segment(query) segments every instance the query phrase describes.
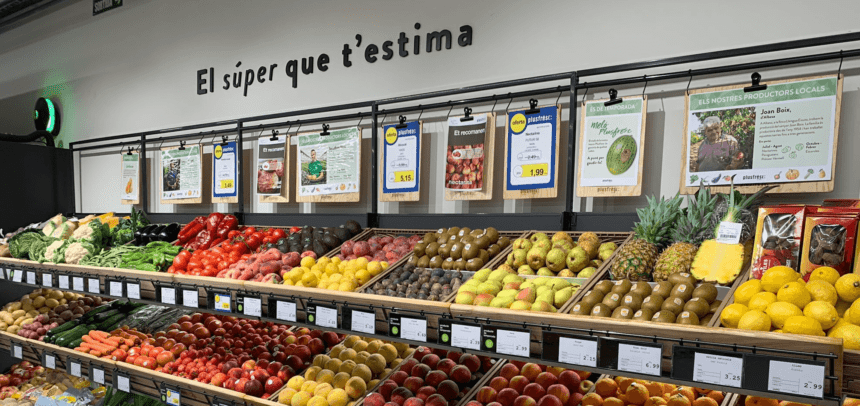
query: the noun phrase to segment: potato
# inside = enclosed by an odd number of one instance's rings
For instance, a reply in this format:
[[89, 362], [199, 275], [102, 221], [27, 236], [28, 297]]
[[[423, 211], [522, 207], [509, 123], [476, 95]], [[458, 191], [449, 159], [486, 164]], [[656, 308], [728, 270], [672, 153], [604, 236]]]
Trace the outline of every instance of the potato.
[[40, 315], [42, 313], [40, 313], [36, 310], [30, 310], [32, 311], [27, 311], [27, 313], [26, 313], [29, 317], [33, 317], [34, 318]]
[[41, 308], [45, 305], [46, 299], [44, 296], [37, 296], [37, 297], [33, 299], [33, 307], [37, 308]]
[[45, 305], [46, 306], [52, 309], [58, 306], [59, 306], [59, 302], [57, 299], [51, 298], [46, 300]]
[[22, 317], [15, 322], [16, 325], [21, 326], [32, 323], [34, 320], [35, 319], [31, 317], [25, 318]]
[[42, 293], [41, 289], [34, 291], [29, 294], [28, 295], [27, 297], [32, 300], [35, 300], [35, 298], [41, 296], [42, 294]]
[[26, 311], [22, 310], [17, 310], [13, 312], [12, 311], [11, 316], [15, 319], [19, 318], [22, 316], [26, 315]]
[[9, 326], [8, 324], [4, 322], [0, 322], [0, 331], [5, 331], [7, 330]]
[[55, 290], [53, 291], [52, 291], [48, 294], [48, 298], [54, 299], [58, 300], [63, 298], [65, 296], [63, 291]]
[[11, 312], [16, 310], [20, 310], [22, 308], [22, 304], [20, 301], [16, 301], [9, 304], [7, 310]]
[[52, 310], [49, 307], [45, 306], [40, 308], [39, 307], [38, 312], [41, 314], [46, 314]]
[[63, 305], [68, 303], [68, 300], [65, 298], [61, 298], [63, 299], [59, 299], [58, 301], [60, 305]]
[[75, 293], [71, 292], [63, 292], [62, 294], [65, 299], [69, 300], [73, 300], [77, 298], [77, 296]]
[[33, 303], [33, 299], [28, 297], [25, 297], [20, 301], [23, 309], [24, 306], [30, 305], [31, 307]]
[[9, 325], [14, 324], [15, 318], [8, 314], [2, 316], [0, 316], [0, 320], [2, 320], [2, 322], [8, 326]]

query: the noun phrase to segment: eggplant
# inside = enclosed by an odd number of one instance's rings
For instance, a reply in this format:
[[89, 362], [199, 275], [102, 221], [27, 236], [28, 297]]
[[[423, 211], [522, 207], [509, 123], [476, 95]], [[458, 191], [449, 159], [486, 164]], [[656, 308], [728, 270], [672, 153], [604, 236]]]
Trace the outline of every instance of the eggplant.
[[176, 240], [180, 228], [179, 224], [175, 223], [170, 224], [166, 225], [158, 231], [158, 241], [171, 242]]
[[140, 230], [140, 238], [137, 239], [136, 242], [139, 247], [145, 245], [151, 241], [151, 231], [158, 227], [157, 223], [152, 225], [148, 225]]
[[167, 225], [159, 225], [153, 229], [150, 233], [150, 242], [157, 241], [164, 241], [161, 237], [161, 233], [166, 229]]

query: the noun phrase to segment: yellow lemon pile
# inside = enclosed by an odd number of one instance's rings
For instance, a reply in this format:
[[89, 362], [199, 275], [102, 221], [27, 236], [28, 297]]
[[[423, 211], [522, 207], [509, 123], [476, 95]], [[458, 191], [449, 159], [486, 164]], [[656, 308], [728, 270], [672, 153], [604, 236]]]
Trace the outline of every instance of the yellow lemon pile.
[[388, 269], [389, 265], [386, 261], [368, 261], [364, 256], [353, 260], [343, 261], [337, 257], [331, 258], [323, 257], [316, 260], [310, 256], [301, 259], [300, 266], [293, 268], [285, 274], [283, 284], [292, 286], [311, 287], [348, 292], [355, 290], [369, 281], [375, 276]]

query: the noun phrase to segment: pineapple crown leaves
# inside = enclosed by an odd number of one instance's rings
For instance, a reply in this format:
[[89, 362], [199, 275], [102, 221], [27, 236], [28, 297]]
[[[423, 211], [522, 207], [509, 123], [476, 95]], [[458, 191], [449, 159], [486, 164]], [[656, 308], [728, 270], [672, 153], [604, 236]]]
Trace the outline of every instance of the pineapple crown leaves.
[[722, 215], [720, 221], [736, 222], [740, 212], [746, 209], [759, 201], [764, 194], [777, 186], [773, 185], [767, 186], [750, 195], [746, 196], [742, 195], [739, 190], [734, 188], [733, 180], [735, 175], [731, 176], [731, 191], [729, 195], [721, 194], [719, 196], [728, 203], [728, 209], [723, 217]]
[[637, 209], [637, 214], [640, 221], [635, 224], [634, 228], [634, 232], [637, 238], [643, 239], [647, 242], [661, 246], [667, 245], [670, 240], [670, 235], [681, 212], [680, 207], [682, 200], [678, 193], [673, 199], [656, 198], [652, 196], [646, 198], [648, 203], [646, 207]]
[[704, 231], [711, 226], [709, 219], [714, 211], [718, 198], [710, 193], [710, 187], [700, 185], [700, 188], [695, 197], [687, 196], [688, 205], [685, 211], [679, 218], [675, 228], [672, 233], [672, 238], [674, 241], [685, 242], [698, 245], [705, 239]]

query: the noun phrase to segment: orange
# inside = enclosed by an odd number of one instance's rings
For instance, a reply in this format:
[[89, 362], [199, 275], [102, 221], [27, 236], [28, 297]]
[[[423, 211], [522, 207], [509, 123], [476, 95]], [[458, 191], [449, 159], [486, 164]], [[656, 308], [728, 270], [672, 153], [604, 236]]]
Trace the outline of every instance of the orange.
[[667, 406], [691, 406], [691, 402], [687, 397], [679, 393], [671, 395], [667, 402]]
[[581, 401], [581, 406], [602, 406], [604, 402], [602, 397], [596, 393], [591, 393], [584, 396]]
[[[786, 401], [781, 401], [779, 404], [779, 406], [810, 406], [809, 404], [805, 404], [796, 402]], [[845, 405], [845, 403], [842, 404]]]
[[846, 397], [843, 402], [843, 406], [860, 406], [860, 400], [854, 398]]
[[692, 402], [692, 406], [719, 406], [719, 404], [713, 399], [709, 397], [701, 397]]
[[615, 381], [617, 382], [620, 393], [626, 393], [627, 389], [630, 385], [630, 384], [634, 382], [634, 379], [626, 377], [622, 377], [618, 376], [620, 377], [616, 377]]
[[695, 393], [700, 394], [706, 394], [711, 391], [708, 389], [698, 388], [694, 387], [693, 390], [694, 388]]
[[663, 406], [667, 405], [667, 400], [661, 397], [657, 396], [652, 396], [645, 402], [644, 406]]
[[610, 397], [614, 396], [618, 394], [618, 384], [613, 380], [608, 378], [604, 378], [597, 381], [594, 386], [595, 392], [603, 398]]
[[662, 383], [663, 391], [664, 394], [671, 394], [677, 387], [677, 386], [672, 384], [666, 383]]
[[672, 395], [679, 394], [680, 394], [686, 397], [691, 404], [696, 398], [697, 397], [691, 387], [682, 386], [677, 388], [671, 393]]
[[745, 406], [778, 406], [778, 401], [774, 399], [765, 398], [761, 397], [753, 396], [747, 396], [745, 400]]
[[605, 399], [604, 400], [603, 406], [625, 406], [624, 402], [618, 398], [614, 397], [609, 397]]
[[624, 394], [621, 394], [617, 395], [617, 398], [621, 400], [625, 405], [629, 405], [630, 403], [628, 400], [627, 396]]
[[649, 399], [650, 395], [648, 389], [642, 384], [638, 382], [634, 382], [629, 385], [626, 391], [626, 396], [629, 403], [636, 405], [642, 405]]
[[711, 390], [706, 396], [711, 398], [715, 400], [718, 404], [722, 404], [723, 400], [724, 400], [724, 396], [723, 392], [714, 390]]
[[645, 386], [648, 390], [651, 397], [658, 397], [663, 394], [663, 387], [660, 383], [656, 382], [647, 382], [646, 381]]

